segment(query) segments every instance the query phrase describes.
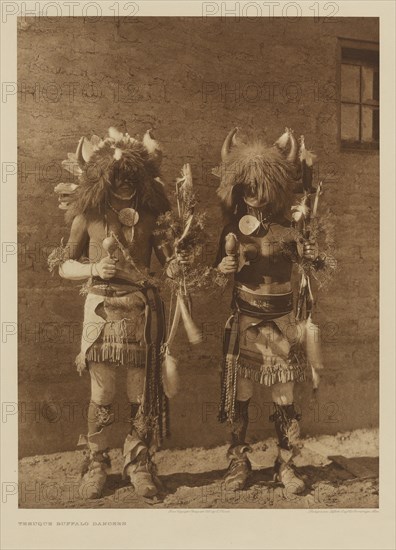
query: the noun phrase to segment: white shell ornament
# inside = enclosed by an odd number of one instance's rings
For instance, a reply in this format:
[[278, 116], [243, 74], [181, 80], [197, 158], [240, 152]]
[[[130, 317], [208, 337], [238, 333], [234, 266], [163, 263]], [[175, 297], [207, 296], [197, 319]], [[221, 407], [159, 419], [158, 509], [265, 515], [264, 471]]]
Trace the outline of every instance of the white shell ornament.
[[239, 224], [239, 228], [242, 234], [246, 235], [250, 235], [252, 234], [259, 228], [260, 224], [259, 220], [255, 217], [251, 215], [245, 215], [240, 219]]
[[138, 223], [139, 219], [139, 215], [137, 211], [135, 209], [131, 208], [125, 208], [121, 210], [120, 211], [118, 216], [121, 223], [121, 224], [128, 227], [132, 227]]

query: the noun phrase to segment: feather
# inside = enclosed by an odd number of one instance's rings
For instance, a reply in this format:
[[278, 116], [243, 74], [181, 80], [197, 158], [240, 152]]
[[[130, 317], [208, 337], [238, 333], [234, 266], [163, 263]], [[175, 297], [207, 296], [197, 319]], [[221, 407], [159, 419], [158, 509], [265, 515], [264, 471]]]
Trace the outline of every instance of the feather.
[[114, 152], [113, 158], [118, 161], [119, 160], [121, 159], [122, 155], [122, 151], [121, 149], [117, 147]]
[[291, 208], [292, 213], [292, 217], [295, 222], [299, 222], [301, 220], [306, 219], [309, 214], [310, 209], [303, 199], [302, 201], [301, 201], [296, 205]]
[[58, 195], [58, 199], [59, 203], [58, 207], [63, 210], [68, 210], [69, 206], [73, 199], [73, 196], [78, 188], [78, 184], [68, 183], [60, 183], [54, 188], [54, 192]]
[[124, 134], [119, 131], [114, 127], [110, 127], [108, 130], [108, 134], [110, 138], [116, 142], [122, 141]]
[[103, 144], [103, 140], [98, 136], [94, 134], [91, 138], [90, 141], [90, 142], [95, 150], [102, 146]]
[[317, 214], [318, 205], [319, 199], [319, 197], [322, 193], [322, 180], [318, 185], [316, 190], [314, 204], [313, 208], [312, 213], [311, 219], [315, 219]]
[[179, 244], [184, 240], [188, 233], [192, 223], [193, 217], [193, 215], [190, 215], [185, 225], [185, 227], [182, 234], [180, 238], [178, 239], [177, 244]]
[[76, 159], [75, 153], [68, 153], [68, 159], [61, 162], [62, 167], [73, 175], [73, 176], [78, 177], [82, 175], [82, 170], [78, 163]]
[[181, 172], [181, 177], [176, 179], [176, 188], [179, 200], [185, 201], [189, 194], [191, 194], [193, 190], [193, 184], [191, 167], [188, 163], [183, 165]]
[[307, 150], [305, 146], [305, 140], [303, 134], [300, 138], [300, 150], [299, 157], [301, 164], [302, 177], [303, 189], [310, 192], [312, 188], [313, 174], [313, 163], [316, 157], [312, 152]]
[[285, 132], [281, 135], [275, 143], [275, 145], [282, 149], [285, 149], [288, 143], [290, 137], [290, 133], [288, 129], [289, 128], [285, 128]]
[[306, 149], [305, 144], [303, 137], [304, 136], [301, 136], [300, 141], [301, 142], [300, 149], [299, 157], [301, 162], [305, 162], [308, 167], [312, 166], [315, 159], [316, 159], [316, 155], [313, 152]]
[[150, 130], [147, 130], [143, 137], [142, 142], [145, 147], [149, 153], [153, 153], [160, 150], [161, 149], [159, 144], [157, 140], [155, 140], [151, 134], [152, 129], [148, 129]]
[[211, 172], [215, 177], [220, 178], [221, 176], [221, 167], [219, 166], [216, 167], [211, 170]]

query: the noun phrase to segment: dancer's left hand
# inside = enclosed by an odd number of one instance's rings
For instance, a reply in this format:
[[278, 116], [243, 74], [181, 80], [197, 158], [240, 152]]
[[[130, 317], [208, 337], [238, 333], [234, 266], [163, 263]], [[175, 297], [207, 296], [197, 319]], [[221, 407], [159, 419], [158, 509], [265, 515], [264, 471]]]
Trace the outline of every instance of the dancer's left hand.
[[303, 259], [308, 260], [314, 260], [317, 256], [317, 245], [315, 241], [312, 241], [308, 240], [304, 242], [303, 247]]
[[181, 252], [176, 252], [175, 257], [170, 260], [166, 268], [166, 272], [167, 276], [173, 279], [177, 277], [182, 272], [183, 268], [189, 264], [189, 259], [187, 253], [183, 251], [179, 251]]

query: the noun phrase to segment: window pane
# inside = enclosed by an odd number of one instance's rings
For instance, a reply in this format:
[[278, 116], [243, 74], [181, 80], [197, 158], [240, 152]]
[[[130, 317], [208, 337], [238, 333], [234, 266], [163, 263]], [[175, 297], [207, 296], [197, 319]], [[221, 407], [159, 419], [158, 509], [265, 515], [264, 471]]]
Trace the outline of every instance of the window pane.
[[355, 105], [341, 104], [341, 139], [344, 140], [359, 141], [359, 106]]
[[379, 141], [379, 113], [378, 109], [373, 108], [364, 106], [362, 109], [362, 141], [364, 142]]
[[341, 100], [343, 101], [360, 102], [360, 66], [343, 64], [341, 66]]
[[378, 69], [371, 67], [366, 67], [362, 66], [362, 101], [364, 102], [370, 100], [379, 100], [379, 86]]

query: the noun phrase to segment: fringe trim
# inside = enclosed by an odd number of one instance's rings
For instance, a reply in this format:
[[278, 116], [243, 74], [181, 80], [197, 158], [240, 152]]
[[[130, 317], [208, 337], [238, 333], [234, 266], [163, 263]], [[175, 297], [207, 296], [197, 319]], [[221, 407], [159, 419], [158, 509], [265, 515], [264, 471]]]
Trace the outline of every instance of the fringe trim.
[[271, 386], [276, 383], [285, 383], [291, 381], [301, 382], [306, 380], [306, 365], [289, 365], [287, 366], [279, 364], [268, 366], [263, 365], [258, 368], [255, 366], [243, 364], [239, 363], [237, 368], [238, 374], [243, 377], [266, 386]]
[[124, 343], [111, 342], [106, 342], [102, 344], [93, 344], [86, 353], [86, 361], [102, 362], [107, 361], [120, 364], [118, 365], [137, 367], [144, 367], [145, 363], [146, 351], [143, 349], [139, 349], [128, 347], [128, 345]]
[[115, 343], [128, 343], [127, 323], [127, 319], [124, 318], [119, 320], [106, 321], [102, 333], [103, 337], [103, 342], [112, 344]]

